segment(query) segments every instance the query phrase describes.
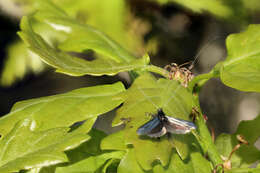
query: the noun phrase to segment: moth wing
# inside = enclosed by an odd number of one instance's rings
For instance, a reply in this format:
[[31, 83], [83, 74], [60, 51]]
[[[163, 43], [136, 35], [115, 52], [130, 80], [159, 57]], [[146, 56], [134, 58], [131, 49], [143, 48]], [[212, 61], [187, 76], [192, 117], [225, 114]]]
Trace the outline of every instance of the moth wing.
[[166, 115], [167, 120], [164, 124], [165, 127], [167, 131], [168, 132], [176, 134], [185, 134], [190, 132], [191, 130], [196, 129], [196, 125], [193, 123], [192, 122], [180, 119], [167, 116]]
[[159, 125], [162, 124], [159, 118], [157, 117], [155, 117], [140, 127], [138, 128], [137, 133], [140, 135], [146, 135], [148, 134]]
[[167, 132], [166, 126], [165, 128], [162, 123], [160, 124], [155, 128], [148, 134], [146, 134], [150, 137], [157, 138], [162, 136], [166, 134]]

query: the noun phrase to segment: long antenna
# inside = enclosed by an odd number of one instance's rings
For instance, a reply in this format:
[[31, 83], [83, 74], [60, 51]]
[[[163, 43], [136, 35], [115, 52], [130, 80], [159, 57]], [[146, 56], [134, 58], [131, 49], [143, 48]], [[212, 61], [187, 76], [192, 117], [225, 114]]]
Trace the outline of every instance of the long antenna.
[[190, 70], [192, 70], [195, 65], [195, 64], [199, 62], [199, 58], [198, 60], [199, 57], [205, 49], [206, 49], [210, 46], [212, 42], [217, 40], [218, 39], [224, 37], [222, 36], [216, 36], [216, 37], [208, 41], [207, 41], [206, 45], [201, 48], [195, 57], [192, 63], [188, 68]]

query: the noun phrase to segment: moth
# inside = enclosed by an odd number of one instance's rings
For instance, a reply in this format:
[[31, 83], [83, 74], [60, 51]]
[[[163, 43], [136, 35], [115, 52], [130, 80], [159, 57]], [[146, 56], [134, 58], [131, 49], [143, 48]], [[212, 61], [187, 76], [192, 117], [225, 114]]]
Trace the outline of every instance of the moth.
[[196, 125], [193, 123], [192, 122], [176, 118], [171, 117], [166, 115], [165, 114], [162, 109], [158, 109], [157, 114], [155, 114], [153, 118], [149, 121], [140, 127], [139, 127], [137, 131], [138, 135], [146, 135], [150, 137], [154, 137], [155, 138], [160, 137], [164, 135], [168, 132], [168, 133], [179, 134], [184, 134], [188, 133], [192, 130], [196, 129]]

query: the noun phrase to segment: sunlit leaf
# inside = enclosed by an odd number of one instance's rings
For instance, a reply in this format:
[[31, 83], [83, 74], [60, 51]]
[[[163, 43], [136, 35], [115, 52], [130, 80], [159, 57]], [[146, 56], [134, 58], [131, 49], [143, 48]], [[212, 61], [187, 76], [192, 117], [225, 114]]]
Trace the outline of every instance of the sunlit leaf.
[[246, 31], [238, 34], [233, 34], [228, 37], [226, 41], [227, 48], [228, 54], [227, 59], [223, 62], [219, 68], [220, 72], [220, 77], [223, 83], [231, 87], [239, 90], [246, 91], [260, 92], [260, 41], [259, 37], [260, 33], [260, 25], [250, 25]]
[[[188, 120], [192, 107], [192, 96], [190, 92], [176, 81], [172, 80], [161, 79], [157, 80], [149, 74], [144, 74], [135, 80], [132, 86], [122, 96], [125, 100], [123, 106], [118, 110], [117, 115], [114, 121], [114, 125], [122, 123], [122, 120], [126, 120], [126, 128], [124, 129], [125, 137], [125, 144], [133, 144], [134, 148], [135, 156], [138, 162], [139, 162], [143, 169], [147, 170], [152, 169], [152, 164], [155, 160], [159, 160], [163, 166], [167, 165], [170, 157], [173, 145], [169, 139], [165, 136], [159, 139], [152, 139], [148, 137], [143, 136], [139, 137], [136, 132], [139, 127], [151, 119], [147, 114], [156, 113], [158, 108], [163, 108], [163, 109], [167, 115], [176, 117]], [[182, 150], [181, 147], [186, 147], [184, 141], [179, 140], [182, 145], [176, 146], [177, 150], [184, 151], [179, 153], [183, 158], [188, 155], [189, 150]], [[172, 137], [174, 141], [174, 136], [172, 136]]]
[[37, 55], [27, 50], [25, 44], [20, 41], [17, 41], [9, 46], [7, 50], [7, 52], [8, 56], [6, 58], [3, 71], [1, 75], [1, 85], [5, 86], [9, 86], [13, 84], [16, 80], [20, 80], [30, 71], [36, 74], [40, 72], [44, 69], [44, 65]]
[[109, 111], [120, 105], [124, 101], [120, 98], [117, 98], [116, 95], [124, 90], [124, 86], [120, 83], [115, 83], [117, 84], [109, 85], [97, 86], [85, 88], [78, 89], [67, 93], [51, 96], [28, 100], [16, 103], [9, 114], [6, 115], [0, 119], [0, 134], [4, 136], [10, 131], [16, 122], [25, 118], [30, 117], [34, 118], [34, 126], [31, 127], [38, 130], [44, 130], [56, 127], [70, 126], [76, 122], [91, 118], [97, 117], [99, 115]]
[[235, 168], [230, 170], [224, 171], [227, 173], [260, 173], [260, 169], [258, 168]]
[[38, 132], [33, 131], [35, 123], [33, 119], [25, 119], [24, 121], [18, 122], [15, 126], [0, 142], [0, 173], [7, 173], [17, 171], [21, 169], [27, 169], [48, 166], [63, 162], [68, 161], [66, 156], [63, 151], [74, 148], [79, 145], [90, 137], [84, 134], [74, 133], [68, 133], [69, 128], [56, 128]]
[[[117, 0], [109, 1], [111, 0], [94, 1], [70, 0], [57, 0], [54, 2], [71, 16], [75, 17], [82, 22], [95, 27], [105, 33], [110, 37], [116, 41], [121, 45], [128, 50], [132, 50], [135, 54], [140, 48], [142, 38], [140, 38], [141, 35], [135, 32], [131, 31], [132, 27], [135, 23], [134, 18], [130, 18], [130, 11], [126, 1], [122, 0]], [[73, 37], [68, 40], [73, 41]], [[81, 38], [81, 40], [86, 40], [86, 38]], [[100, 15], [93, 15], [97, 13]], [[74, 48], [78, 49], [75, 45]], [[81, 42], [78, 40], [79, 44]]]
[[207, 173], [211, 172], [212, 169], [211, 168], [210, 162], [204, 158], [201, 154], [202, 153], [195, 152], [191, 153], [190, 157], [191, 158], [185, 161], [181, 160], [175, 150], [172, 154], [170, 162], [168, 166], [164, 167], [160, 166], [162, 165], [157, 165], [153, 168], [153, 172], [156, 173], [171, 173], [175, 172], [182, 173]]
[[34, 168], [32, 169], [28, 170], [30, 171], [26, 171], [26, 173], [40, 173], [41, 172], [41, 168]]
[[[80, 52], [84, 50], [91, 49], [98, 53], [110, 58], [116, 61], [125, 61], [129, 62], [131, 60], [136, 58], [130, 53], [101, 31], [94, 28], [89, 25], [84, 25], [79, 23], [75, 20], [71, 18], [63, 11], [54, 4], [47, 0], [38, 0], [39, 11], [36, 13], [35, 17], [39, 20], [49, 25], [55, 29], [64, 32], [68, 34], [68, 38], [60, 46], [63, 50]], [[106, 0], [100, 6], [106, 7], [107, 5], [111, 7], [116, 7], [115, 4], [120, 3], [124, 1], [114, 0], [112, 5], [111, 2]], [[111, 20], [104, 19], [102, 21], [103, 25], [98, 29], [104, 29], [102, 28], [109, 24], [105, 24]], [[112, 15], [109, 9], [105, 17], [113, 17], [113, 13]], [[103, 13], [106, 8], [102, 8], [102, 13]], [[113, 24], [109, 22], [110, 26]], [[97, 6], [100, 3], [96, 3]], [[118, 32], [115, 33], [118, 34]]]
[[104, 150], [123, 150], [123, 151], [127, 149], [124, 136], [124, 131], [122, 130], [118, 132], [113, 134], [109, 135], [102, 140], [101, 145], [101, 149]]
[[193, 172], [193, 168], [192, 167], [191, 162], [187, 163], [184, 163], [176, 152], [173, 152], [171, 158], [169, 165], [166, 169], [165, 172], [167, 173], [176, 172], [180, 173]]
[[195, 173], [207, 173], [211, 172], [212, 169], [211, 164], [203, 155], [202, 157], [202, 154], [198, 152], [195, 152], [191, 153], [191, 159], [192, 165], [194, 172]]
[[23, 31], [19, 33], [23, 40], [26, 42], [30, 49], [41, 57], [43, 61], [57, 69], [57, 71], [63, 73], [75, 76], [79, 76], [87, 74], [95, 75], [99, 76], [100, 75], [114, 75], [122, 71], [127, 71], [131, 70], [145, 67], [149, 61], [149, 57], [145, 57], [141, 59], [137, 59], [130, 62], [116, 62], [115, 60], [104, 58], [100, 58], [90, 61], [84, 60], [80, 58], [71, 56], [63, 51], [59, 51], [47, 44], [38, 34], [34, 33], [30, 24], [30, 18], [24, 17], [21, 22], [21, 27]]
[[86, 173], [92, 173], [94, 172], [102, 166], [108, 160], [112, 158], [115, 158], [120, 159], [124, 156], [124, 152], [122, 151], [113, 151], [115, 152], [110, 152], [101, 154], [96, 156], [91, 156], [81, 161], [71, 165], [63, 167], [59, 167], [57, 168], [55, 173], [65, 173], [63, 172], [70, 173], [79, 173], [77, 172]]
[[[87, 1], [77, 0], [52, 0], [51, 3], [49, 1], [45, 0], [28, 1], [29, 0], [12, 0], [19, 3], [20, 7], [24, 10], [26, 14], [31, 14], [27, 11], [51, 11], [57, 15], [60, 14], [60, 10], [56, 13], [57, 7], [55, 10], [51, 7], [56, 6], [66, 12], [69, 16], [74, 18], [81, 23], [85, 23], [89, 25], [93, 26], [98, 29], [105, 33], [129, 50], [134, 51], [135, 54], [140, 53], [140, 49], [142, 49], [142, 35], [138, 33], [132, 31], [134, 26], [136, 22], [134, 18], [131, 16], [130, 9], [127, 5], [127, 2], [123, 0], [115, 0], [111, 1], [109, 0], [97, 1], [93, 1], [85, 0]], [[24, 4], [22, 1], [26, 1]], [[138, 53], [135, 52], [139, 50]]]
[[76, 172], [88, 173], [105, 171], [110, 164], [112, 164], [113, 160], [120, 160], [125, 155], [125, 151], [102, 151], [100, 148], [100, 144], [102, 140], [106, 137], [105, 133], [102, 132], [95, 129], [92, 129], [88, 135], [92, 138], [86, 142], [82, 144], [78, 147], [74, 149], [67, 152], [66, 153], [70, 162], [65, 165], [56, 168], [56, 173], [64, 172], [73, 173], [73, 172], [78, 173]]
[[135, 157], [135, 153], [134, 153], [133, 149], [129, 149], [126, 154], [122, 159], [118, 167], [118, 168], [117, 172], [120, 173], [144, 173], [144, 172], [140, 166], [139, 165]]

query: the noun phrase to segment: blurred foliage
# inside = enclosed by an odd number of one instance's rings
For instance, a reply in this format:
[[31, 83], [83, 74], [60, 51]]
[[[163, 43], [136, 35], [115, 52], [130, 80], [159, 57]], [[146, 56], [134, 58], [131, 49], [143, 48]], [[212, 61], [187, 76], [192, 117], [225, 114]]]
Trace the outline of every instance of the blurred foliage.
[[231, 0], [227, 1], [223, 0], [200, 0], [202, 1], [194, 0], [158, 0], [158, 2], [162, 3], [166, 3], [173, 2], [185, 7], [186, 8], [190, 9], [195, 12], [200, 13], [204, 12], [208, 12], [217, 17], [218, 17], [231, 20], [231, 21], [235, 19], [237, 23], [242, 21], [245, 22], [247, 21], [243, 21], [246, 14], [246, 9], [245, 9], [242, 1], [238, 0]]
[[16, 79], [21, 79], [25, 76], [28, 71], [30, 71], [36, 74], [40, 73], [43, 69], [44, 65], [37, 55], [26, 49], [26, 47], [24, 43], [20, 41], [17, 41], [9, 46], [7, 50], [8, 57], [7, 58], [5, 62], [5, 67], [3, 71], [2, 72], [1, 81], [1, 85], [5, 86], [9, 86], [14, 83]]

